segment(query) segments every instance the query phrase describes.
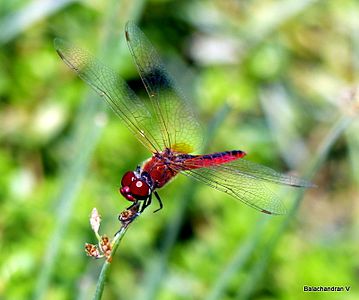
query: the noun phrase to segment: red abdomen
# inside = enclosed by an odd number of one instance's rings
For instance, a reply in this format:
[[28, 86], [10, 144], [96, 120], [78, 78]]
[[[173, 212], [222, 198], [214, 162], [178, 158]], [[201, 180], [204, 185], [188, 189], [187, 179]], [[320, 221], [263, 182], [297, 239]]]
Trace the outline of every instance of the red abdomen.
[[146, 162], [145, 163], [142, 168], [143, 172], [147, 172], [154, 184], [154, 188], [160, 188], [177, 175], [179, 171], [184, 171], [192, 169], [203, 168], [226, 163], [243, 157], [246, 153], [242, 151], [238, 150], [219, 152], [203, 155], [193, 155], [177, 153], [166, 150], [159, 155], [155, 155]]
[[201, 155], [191, 156], [191, 158], [186, 159], [184, 162], [185, 169], [194, 169], [208, 167], [216, 165], [218, 165], [230, 162], [241, 158], [245, 156], [246, 154], [245, 152], [238, 150], [234, 150], [232, 151], [228, 151], [212, 153], [212, 154]]

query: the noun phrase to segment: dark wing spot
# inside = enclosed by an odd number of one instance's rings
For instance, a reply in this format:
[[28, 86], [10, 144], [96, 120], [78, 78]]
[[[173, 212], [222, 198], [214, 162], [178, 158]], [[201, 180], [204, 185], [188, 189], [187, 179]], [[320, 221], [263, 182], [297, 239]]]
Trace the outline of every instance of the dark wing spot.
[[[158, 68], [155, 68], [147, 71], [143, 76], [143, 80], [150, 83], [152, 87], [154, 87], [163, 90], [171, 89], [173, 84], [172, 83], [167, 74], [162, 70]], [[155, 92], [157, 91], [152, 91]]]

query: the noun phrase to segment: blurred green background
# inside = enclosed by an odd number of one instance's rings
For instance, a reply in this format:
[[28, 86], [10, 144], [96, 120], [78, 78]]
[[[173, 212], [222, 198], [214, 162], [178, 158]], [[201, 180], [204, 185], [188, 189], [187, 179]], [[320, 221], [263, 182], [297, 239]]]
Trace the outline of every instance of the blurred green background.
[[[291, 171], [299, 175], [311, 173], [318, 188], [307, 190], [303, 199], [294, 188], [284, 200], [289, 210], [295, 201], [301, 205], [286, 216], [272, 217], [264, 215], [208, 187], [180, 177], [159, 192], [166, 207], [158, 213], [152, 215], [153, 205], [131, 226], [119, 248], [106, 284], [103, 299], [332, 299], [359, 299], [359, 170], [358, 101], [356, 91], [359, 63], [359, 2], [355, 0], [331, 1], [274, 1], [268, 0], [246, 1], [223, 0], [211, 1], [128, 0], [124, 1], [12, 1], [0, 0], [0, 7], [0, 250], [0, 299], [91, 299], [103, 260], [90, 259], [84, 252], [84, 242], [95, 243], [96, 239], [89, 225], [89, 214], [95, 206], [102, 216], [101, 234], [113, 235], [119, 227], [117, 216], [128, 204], [117, 192], [123, 172], [133, 169], [150, 155], [97, 96], [66, 67], [53, 49], [53, 38], [62, 37], [87, 48], [120, 73], [137, 93], [146, 96], [124, 40], [124, 23], [130, 19], [135, 20], [157, 49], [184, 92], [191, 100], [207, 133], [207, 151], [245, 150], [249, 159], [283, 172]], [[351, 286], [350, 292], [303, 293], [303, 286]]]

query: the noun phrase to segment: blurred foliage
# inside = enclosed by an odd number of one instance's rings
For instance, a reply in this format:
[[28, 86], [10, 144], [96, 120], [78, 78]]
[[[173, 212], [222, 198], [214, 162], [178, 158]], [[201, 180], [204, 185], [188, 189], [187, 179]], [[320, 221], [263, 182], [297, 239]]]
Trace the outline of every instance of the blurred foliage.
[[[83, 243], [96, 241], [89, 227], [89, 216], [93, 207], [97, 207], [103, 219], [101, 232], [112, 235], [118, 228], [117, 214], [128, 205], [117, 193], [122, 174], [150, 156], [111, 112], [104, 114], [105, 106], [92, 91], [85, 96], [86, 85], [64, 66], [53, 48], [53, 37], [61, 36], [101, 54], [129, 83], [138, 94], [144, 95], [144, 90], [124, 43], [123, 24], [129, 19], [138, 19], [139, 25], [161, 54], [184, 92], [191, 100], [205, 128], [225, 103], [230, 108], [222, 122], [215, 123], [214, 135], [208, 140], [208, 151], [239, 149], [246, 151], [249, 159], [282, 171], [297, 170], [300, 174], [306, 171], [318, 148], [338, 119], [354, 116], [358, 109], [353, 105], [359, 73], [359, 2], [354, 0], [334, 1], [274, 1], [268, 0], [246, 1], [225, 0], [209, 1], [124, 1], [113, 7], [114, 1], [0, 1], [0, 194], [2, 215], [0, 219], [0, 299], [29, 299], [33, 297], [48, 299], [88, 299], [92, 297], [101, 263], [85, 257]], [[358, 121], [354, 120], [331, 150], [327, 160], [313, 179], [319, 187], [307, 191], [303, 202], [276, 246], [254, 289], [242, 294], [251, 279], [253, 266], [260, 260], [273, 233], [284, 217], [270, 217], [261, 231], [256, 224], [263, 218], [259, 213], [208, 187], [180, 177], [160, 191], [165, 207], [153, 216], [151, 207], [130, 228], [120, 247], [105, 288], [104, 299], [237, 299], [244, 295], [256, 299], [326, 299], [334, 293], [303, 293], [303, 286], [351, 286], [350, 292], [336, 293], [334, 297], [359, 299], [359, 191], [359, 154]], [[216, 298], [214, 291], [223, 273], [257, 233], [257, 238], [242, 265], [228, 277]]]

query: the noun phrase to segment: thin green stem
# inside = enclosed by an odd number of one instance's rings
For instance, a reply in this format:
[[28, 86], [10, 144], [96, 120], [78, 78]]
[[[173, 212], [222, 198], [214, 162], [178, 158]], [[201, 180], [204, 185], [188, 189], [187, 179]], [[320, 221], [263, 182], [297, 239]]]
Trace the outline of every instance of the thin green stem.
[[[241, 272], [248, 261], [253, 250], [258, 248], [259, 238], [268, 224], [268, 216], [264, 215], [260, 217], [256, 227], [245, 243], [239, 242], [238, 249], [230, 262], [218, 278], [207, 298], [209, 300], [221, 299], [232, 277]], [[237, 299], [244, 299], [249, 298], [257, 284], [260, 276], [263, 272], [272, 253], [281, 236], [294, 216], [299, 206], [304, 194], [305, 190], [298, 190], [294, 203], [285, 219], [280, 224], [267, 245], [263, 248], [262, 252], [259, 256], [261, 258], [252, 269], [251, 273], [249, 274], [247, 282], [243, 284], [237, 295]], [[329, 132], [318, 149], [316, 154], [307, 171], [304, 177], [312, 178], [324, 162], [329, 152], [333, 145], [338, 139], [349, 125], [353, 118], [345, 116], [336, 123]]]
[[121, 241], [123, 238], [128, 228], [130, 223], [132, 223], [134, 219], [128, 224], [122, 225], [119, 231], [116, 233], [112, 242], [112, 250], [110, 255], [106, 260], [102, 267], [98, 280], [95, 293], [93, 299], [94, 300], [100, 300], [102, 296], [104, 289], [105, 283], [109, 272], [113, 257], [114, 257]]
[[[85, 132], [80, 123], [76, 130], [77, 132], [74, 136], [73, 140], [79, 139], [79, 146], [77, 152], [74, 157], [72, 164], [68, 163], [69, 167], [64, 175], [64, 179], [63, 186], [59, 195], [55, 202], [60, 204], [56, 210], [56, 222], [54, 230], [46, 248], [42, 267], [37, 280], [33, 299], [42, 299], [49, 284], [62, 241], [64, 239], [68, 224], [72, 214], [75, 203], [76, 197], [84, 177], [85, 170], [87, 170], [94, 148], [103, 129], [94, 123], [90, 125]], [[88, 114], [95, 114], [98, 109], [97, 103], [93, 97], [88, 100]]]
[[48, 1], [29, 1], [20, 8], [14, 12], [10, 13], [2, 18], [0, 21], [0, 28], [3, 28], [0, 32], [0, 44], [4, 44], [9, 42], [23, 32], [39, 21], [47, 18], [64, 8], [66, 6], [71, 4], [75, 0], [62, 0], [52, 1], [46, 0]]
[[[248, 280], [243, 284], [241, 289], [237, 292], [237, 299], [246, 299], [250, 298], [258, 283], [278, 242], [296, 213], [305, 192], [304, 190], [300, 190], [297, 194], [293, 205], [283, 221], [279, 225], [277, 229], [268, 243], [262, 250], [259, 255], [260, 259], [257, 261], [248, 275]], [[312, 178], [322, 165], [326, 159], [331, 149], [335, 143], [352, 121], [353, 117], [344, 116], [335, 123], [321, 144], [307, 172], [308, 178]]]
[[253, 236], [244, 243], [240, 242], [238, 246], [233, 257], [224, 269], [216, 281], [211, 291], [206, 300], [211, 300], [222, 299], [222, 297], [228, 284], [232, 277], [238, 274], [238, 270], [242, 269], [242, 268], [249, 258], [253, 251], [257, 246], [258, 243], [267, 224], [271, 217], [265, 215], [260, 217], [256, 224], [255, 228], [253, 230]]

